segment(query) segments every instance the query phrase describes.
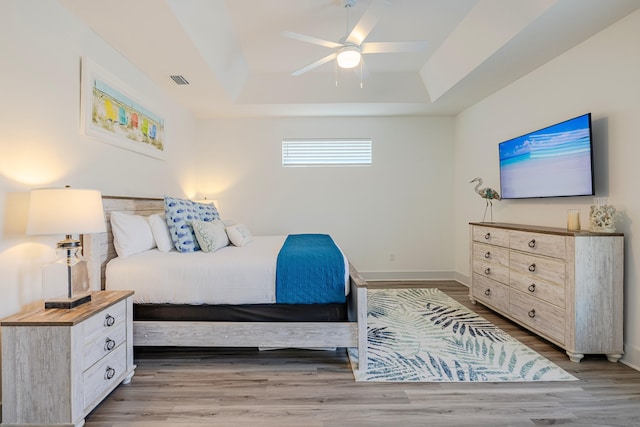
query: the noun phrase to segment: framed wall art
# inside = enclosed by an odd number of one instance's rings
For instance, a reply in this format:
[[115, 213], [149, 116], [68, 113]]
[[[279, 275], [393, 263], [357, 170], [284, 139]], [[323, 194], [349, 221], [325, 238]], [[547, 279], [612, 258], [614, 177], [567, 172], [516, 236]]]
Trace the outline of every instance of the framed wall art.
[[81, 58], [81, 132], [88, 137], [132, 151], [156, 158], [165, 159], [165, 119], [133, 89], [92, 61], [86, 58]]

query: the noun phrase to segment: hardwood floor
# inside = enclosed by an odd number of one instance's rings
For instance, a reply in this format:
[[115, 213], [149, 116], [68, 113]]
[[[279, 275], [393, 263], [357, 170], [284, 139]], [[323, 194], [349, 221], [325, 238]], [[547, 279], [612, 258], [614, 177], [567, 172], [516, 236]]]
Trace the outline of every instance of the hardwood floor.
[[120, 385], [86, 420], [86, 427], [117, 426], [251, 426], [524, 426], [557, 424], [567, 426], [640, 426], [640, 373], [620, 363], [609, 363], [604, 356], [588, 356], [579, 364], [570, 362], [563, 351], [481, 306], [470, 304], [467, 287], [454, 282], [427, 282], [411, 283], [373, 283], [370, 287], [437, 287], [577, 377], [579, 381], [566, 382], [520, 383], [355, 383], [344, 348], [333, 351], [289, 350], [258, 351], [253, 349], [142, 349], [136, 351], [137, 370], [130, 385]]

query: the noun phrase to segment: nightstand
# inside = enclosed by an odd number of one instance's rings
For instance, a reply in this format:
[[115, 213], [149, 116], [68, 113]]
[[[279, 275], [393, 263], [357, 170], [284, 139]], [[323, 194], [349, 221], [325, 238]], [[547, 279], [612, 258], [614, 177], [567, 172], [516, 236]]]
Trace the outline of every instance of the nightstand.
[[132, 328], [132, 291], [102, 291], [92, 293], [92, 301], [72, 309], [42, 309], [32, 312], [18, 314], [0, 321], [2, 340], [2, 425], [44, 425], [48, 424], [82, 426], [86, 415], [98, 405], [120, 383], [129, 383], [134, 374]]

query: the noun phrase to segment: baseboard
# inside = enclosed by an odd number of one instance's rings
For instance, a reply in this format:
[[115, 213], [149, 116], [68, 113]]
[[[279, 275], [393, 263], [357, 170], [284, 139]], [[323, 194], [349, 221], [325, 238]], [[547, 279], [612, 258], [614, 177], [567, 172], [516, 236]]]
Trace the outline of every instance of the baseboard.
[[455, 280], [468, 287], [470, 287], [470, 277], [466, 275], [456, 272], [455, 271], [454, 280]]
[[447, 280], [456, 280], [454, 271], [387, 271], [383, 272], [379, 271], [375, 272], [365, 272], [359, 271], [365, 280], [370, 281], [424, 281]]
[[640, 371], [640, 349], [625, 344], [624, 349], [625, 353], [620, 361], [622, 363], [636, 370]]

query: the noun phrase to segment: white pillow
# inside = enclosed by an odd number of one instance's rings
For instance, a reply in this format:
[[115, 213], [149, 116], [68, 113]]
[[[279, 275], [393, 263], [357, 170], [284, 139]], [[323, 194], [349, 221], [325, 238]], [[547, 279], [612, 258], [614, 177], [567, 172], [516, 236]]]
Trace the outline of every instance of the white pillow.
[[175, 246], [171, 237], [166, 220], [166, 214], [154, 214], [149, 216], [149, 222], [152, 232], [154, 238], [159, 251], [164, 252], [168, 252], [172, 250], [175, 250]]
[[229, 239], [226, 233], [224, 223], [218, 219], [211, 221], [206, 221], [196, 220], [191, 222], [198, 243], [202, 251], [207, 252], [214, 252], [223, 247], [228, 246], [229, 242]]
[[231, 226], [226, 227], [226, 232], [231, 242], [234, 246], [243, 246], [248, 243], [252, 240], [252, 236], [248, 228], [243, 224], [236, 224]]
[[116, 252], [119, 257], [125, 257], [154, 248], [156, 245], [154, 237], [147, 217], [129, 214], [121, 212], [112, 212], [110, 218], [114, 240], [114, 245]]

